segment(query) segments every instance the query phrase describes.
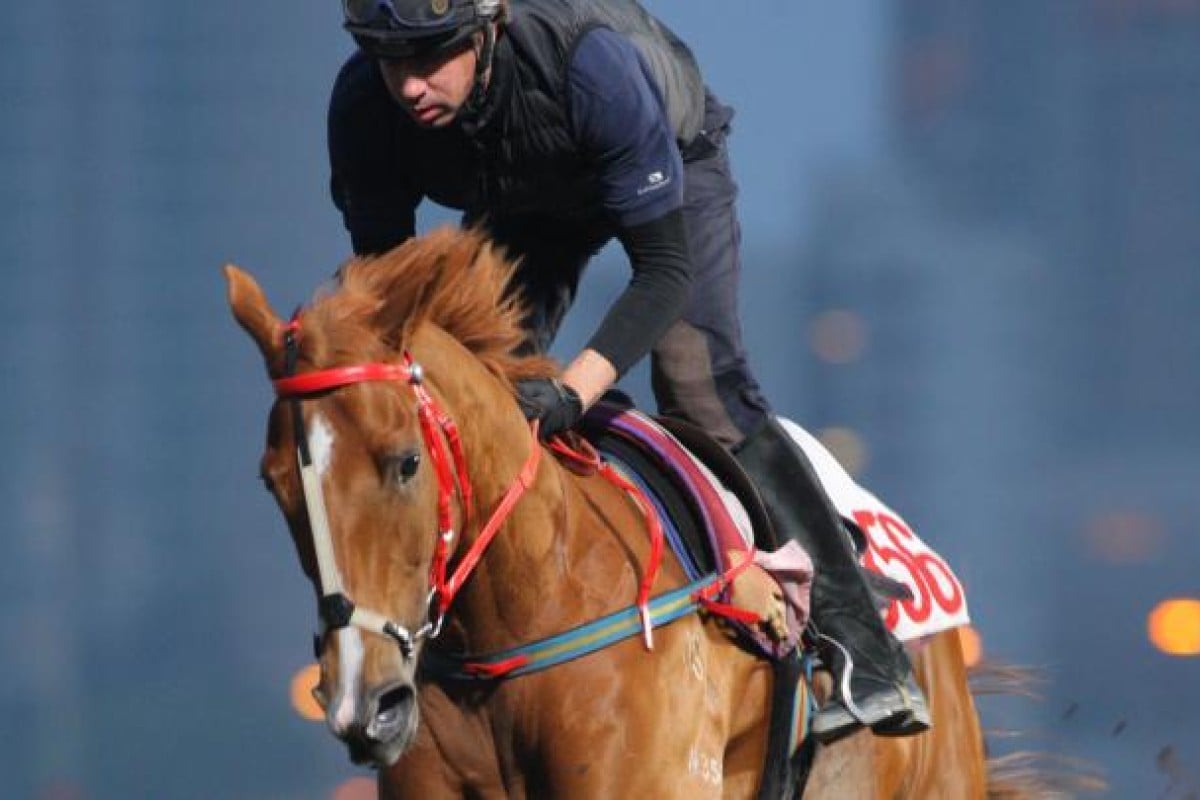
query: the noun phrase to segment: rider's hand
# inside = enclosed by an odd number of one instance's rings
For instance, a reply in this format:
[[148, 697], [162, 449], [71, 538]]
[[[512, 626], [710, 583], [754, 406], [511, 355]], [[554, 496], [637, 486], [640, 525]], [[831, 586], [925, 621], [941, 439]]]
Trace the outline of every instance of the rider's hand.
[[544, 440], [570, 428], [579, 420], [583, 412], [583, 406], [579, 395], [569, 386], [556, 379], [548, 378], [519, 380], [516, 386], [519, 402], [527, 419], [531, 420], [540, 419], [539, 437]]

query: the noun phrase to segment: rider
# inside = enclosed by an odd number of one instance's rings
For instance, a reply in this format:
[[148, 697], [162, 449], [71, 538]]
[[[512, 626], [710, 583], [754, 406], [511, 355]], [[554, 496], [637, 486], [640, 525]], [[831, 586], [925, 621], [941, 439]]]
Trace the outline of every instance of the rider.
[[730, 448], [761, 489], [777, 531], [801, 542], [817, 564], [812, 607], [823, 659], [834, 672], [836, 691], [814, 719], [813, 733], [827, 742], [867, 725], [878, 734], [907, 735], [929, 727], [929, 713], [902, 647], [885, 629], [854, 559], [839, 516], [819, 485], [810, 461], [777, 422], [746, 361], [737, 311], [740, 236], [726, 142], [733, 113], [708, 90], [688, 46], [633, 0], [385, 0], [343, 0], [345, 26], [360, 48], [340, 70], [332, 95], [328, 123], [332, 194], [358, 254], [380, 254], [415, 234], [415, 209], [424, 197], [464, 212], [464, 223], [481, 225], [520, 262], [514, 281], [532, 310], [526, 321], [533, 347], [548, 350], [591, 256], [615, 236], [632, 264], [632, 278], [584, 349], [556, 380], [525, 381], [517, 387], [528, 416], [540, 418], [545, 437], [570, 427], [629, 368], [649, 352], [654, 393], [661, 412], [698, 424]]

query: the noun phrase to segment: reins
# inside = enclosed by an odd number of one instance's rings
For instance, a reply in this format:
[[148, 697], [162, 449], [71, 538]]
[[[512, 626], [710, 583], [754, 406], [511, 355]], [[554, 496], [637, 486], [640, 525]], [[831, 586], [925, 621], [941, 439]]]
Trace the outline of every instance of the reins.
[[[459, 494], [463, 530], [469, 526], [474, 498], [458, 427], [425, 386], [423, 370], [406, 351], [401, 363], [369, 363], [297, 373], [299, 313], [284, 327], [285, 376], [272, 381], [277, 396], [291, 403], [297, 459], [318, 567], [320, 629], [316, 650], [330, 631], [352, 626], [394, 639], [406, 660], [413, 657], [418, 640], [438, 637], [451, 604], [524, 494], [534, 485], [542, 454], [536, 421], [530, 425], [530, 453], [493, 512], [463, 554], [453, 572], [447, 574], [457, 534], [453, 526], [452, 497]], [[312, 459], [300, 401], [359, 382], [407, 382], [416, 400], [419, 425], [438, 483], [438, 531], [429, 579], [431, 585], [426, 620], [415, 632], [382, 613], [355, 604], [341, 583], [320, 475]], [[590, 448], [575, 452], [556, 438], [551, 444], [552, 450], [586, 469], [593, 469], [631, 496], [642, 513], [649, 531], [651, 550], [635, 603], [646, 649], [653, 648], [652, 628], [656, 625], [649, 595], [662, 563], [663, 529], [652, 507], [639, 488], [619, 474]]]
[[639, 488], [601, 458], [592, 445], [584, 439], [579, 439], [577, 448], [570, 447], [560, 436], [550, 441], [550, 449], [571, 468], [586, 474], [597, 473], [627, 493], [635, 501], [643, 516], [649, 535], [651, 548], [647, 565], [640, 583], [636, 603], [642, 626], [644, 644], [648, 650], [653, 648], [653, 626], [650, 611], [650, 593], [661, 566], [664, 536], [661, 523], [652, 506]]

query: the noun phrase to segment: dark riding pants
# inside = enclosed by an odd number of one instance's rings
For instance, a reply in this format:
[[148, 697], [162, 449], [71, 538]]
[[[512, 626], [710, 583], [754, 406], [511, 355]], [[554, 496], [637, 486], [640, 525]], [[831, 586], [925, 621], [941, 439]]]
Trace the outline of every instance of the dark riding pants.
[[[716, 124], [685, 152], [684, 214], [693, 274], [692, 290], [686, 311], [651, 351], [651, 381], [659, 413], [688, 420], [731, 448], [762, 426], [770, 410], [749, 367], [742, 342], [738, 303], [740, 229], [735, 208], [737, 188], [731, 175], [726, 140], [730, 111], [713, 103], [707, 116]], [[491, 235], [523, 259], [516, 280], [531, 306], [528, 325], [535, 348], [547, 351], [576, 295], [582, 272], [592, 257], [615, 235], [610, 223], [565, 223], [560, 220], [521, 218], [491, 221]]]

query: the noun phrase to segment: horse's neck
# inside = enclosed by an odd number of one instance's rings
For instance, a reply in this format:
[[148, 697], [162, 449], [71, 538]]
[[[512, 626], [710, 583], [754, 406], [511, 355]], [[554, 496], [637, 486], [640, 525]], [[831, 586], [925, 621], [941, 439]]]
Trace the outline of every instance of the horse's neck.
[[[520, 498], [455, 601], [451, 617], [473, 650], [508, 646], [500, 641], [522, 637], [552, 588], [545, 585], [546, 565], [557, 562], [552, 549], [563, 544], [563, 500], [561, 467], [543, 452], [534, 484]], [[534, 447], [540, 447], [505, 386], [476, 359], [440, 330], [426, 330], [413, 341], [414, 356], [425, 368], [429, 385], [458, 427], [474, 499], [470, 523], [457, 547], [460, 557], [476, 539], [507, 492], [515, 484]]]
[[[571, 474], [547, 453], [543, 453], [533, 485], [522, 495], [457, 598], [451, 614], [471, 651], [493, 651], [541, 638], [632, 604], [648, 557], [648, 540], [640, 510], [624, 493], [599, 477], [581, 479]], [[459, 428], [475, 499], [472, 520], [457, 548], [459, 556], [473, 542], [511, 486], [516, 482], [533, 448], [539, 447], [506, 386], [455, 341], [436, 329], [414, 342], [415, 355], [426, 365], [431, 388], [439, 394]], [[677, 568], [664, 563], [665, 579], [675, 584], [683, 579]]]

